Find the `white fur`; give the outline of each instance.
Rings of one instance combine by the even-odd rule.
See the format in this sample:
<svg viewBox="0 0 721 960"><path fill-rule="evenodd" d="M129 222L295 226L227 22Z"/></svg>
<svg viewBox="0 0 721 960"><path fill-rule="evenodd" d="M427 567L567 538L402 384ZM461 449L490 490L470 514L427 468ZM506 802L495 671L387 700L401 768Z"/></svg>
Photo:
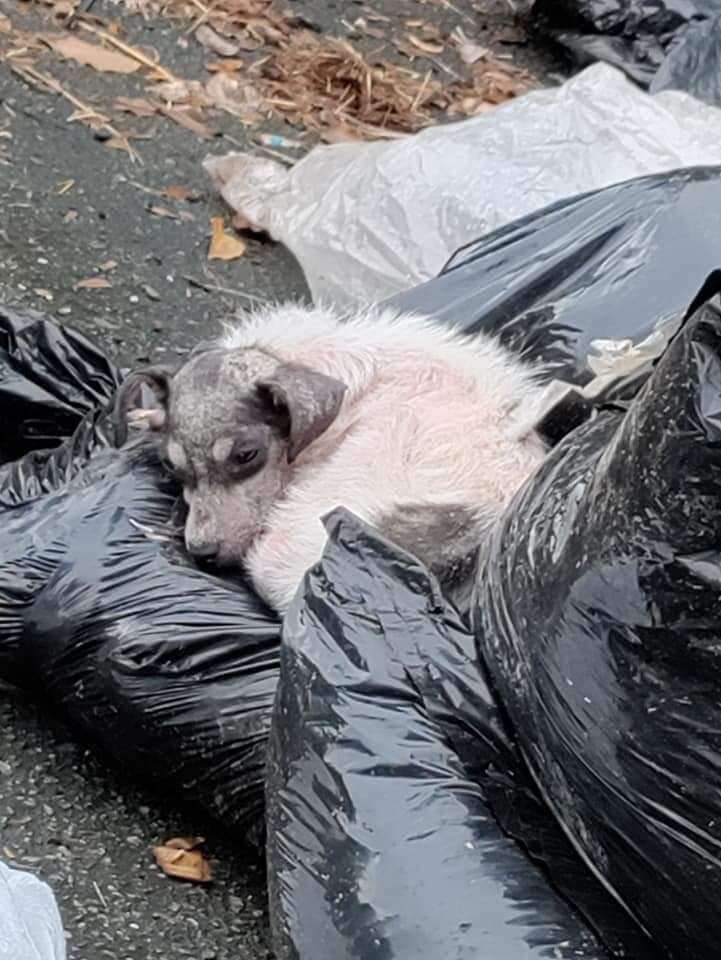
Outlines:
<svg viewBox="0 0 721 960"><path fill-rule="evenodd" d="M291 480L247 558L247 569L257 589L274 607L283 612L295 594L306 570L320 559L327 538L320 518L341 504L370 524L406 504L467 505L481 516L496 515L545 455L541 441L530 429L544 394L530 370L492 339L484 336L465 337L426 318L371 310L347 320L326 309L288 304L258 311L241 325L225 330L224 346L230 349L256 346L268 350L282 361L300 363L343 381L348 387L339 416L327 432L307 448L292 466Z"/></svg>

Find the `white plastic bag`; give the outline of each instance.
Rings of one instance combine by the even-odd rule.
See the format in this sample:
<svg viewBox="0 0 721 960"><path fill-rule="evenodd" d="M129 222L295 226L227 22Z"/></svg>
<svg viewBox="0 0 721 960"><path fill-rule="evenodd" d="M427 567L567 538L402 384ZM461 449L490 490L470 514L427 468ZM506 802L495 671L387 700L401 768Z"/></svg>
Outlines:
<svg viewBox="0 0 721 960"><path fill-rule="evenodd" d="M317 147L289 171L274 161L247 154L207 158L203 165L228 204L289 248L300 263L314 298L349 306L381 299L435 276L459 247L510 221L559 200L638 176L693 165L721 164L721 110L703 104L683 93L666 91L652 96L642 91L614 67L596 63L560 87L534 91L473 119L430 128L416 135L391 142L353 143Z"/></svg>
<svg viewBox="0 0 721 960"><path fill-rule="evenodd" d="M0 861L0 959L5 960L66 960L65 938L56 901L50 887L29 873L9 868Z"/></svg>

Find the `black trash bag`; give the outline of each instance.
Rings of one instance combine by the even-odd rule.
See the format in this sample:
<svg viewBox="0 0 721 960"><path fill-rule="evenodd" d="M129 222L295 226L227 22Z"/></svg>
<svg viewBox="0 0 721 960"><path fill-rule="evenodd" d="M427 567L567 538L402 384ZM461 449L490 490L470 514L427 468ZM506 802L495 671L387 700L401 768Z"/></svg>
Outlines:
<svg viewBox="0 0 721 960"><path fill-rule="evenodd" d="M204 806L231 828L244 831L256 825L262 814L265 753L278 668L279 622L247 586L211 576L191 566L171 525L178 492L148 450L101 450L87 460L76 437L74 466L83 465L69 484L64 477L56 490L3 511L0 549L0 676L37 693L61 710L68 721L132 775ZM23 477L23 461L0 476ZM54 459L69 459L61 446Z"/></svg>
<svg viewBox="0 0 721 960"><path fill-rule="evenodd" d="M721 0L535 0L533 9L534 19L541 30L549 35L568 52L580 67L600 59L621 69L641 85L655 91L668 88L682 90L710 103L721 104L721 76L717 70L721 55L721 39L718 28L721 17Z"/></svg>
<svg viewBox="0 0 721 960"><path fill-rule="evenodd" d="M480 567L474 612L480 655L489 668L494 691L506 709L526 761L543 797L589 865L657 944L659 954L679 960L709 960L717 956L720 937L721 846L721 667L719 662L721 557L721 310L709 302L694 312L627 411L609 409L565 439L514 501L495 532Z"/></svg>
<svg viewBox="0 0 721 960"><path fill-rule="evenodd" d="M278 668L279 622L246 585L210 576L188 562L173 522L178 489L162 472L150 449L113 449L114 428L107 410L120 377L110 362L84 338L38 314L0 308L0 419L4 418L4 449L57 444L64 434L72 434L58 447L37 450L0 468L0 678L33 691L61 709L66 719L132 775L192 799L237 830L250 831L262 816L265 751Z"/></svg>
<svg viewBox="0 0 721 960"><path fill-rule="evenodd" d="M682 320L692 299L719 264L719 237L721 233L721 167L709 167L643 177L554 204L506 226L461 249L451 258L439 276L386 302L397 306L428 313L468 332L488 331L529 361L543 362L548 378L584 386L597 376L592 359L600 354L593 342L626 339L639 346L656 332L659 336L647 363L629 378L634 394ZM613 394L624 392L619 382ZM607 387L601 396L611 396Z"/></svg>
<svg viewBox="0 0 721 960"><path fill-rule="evenodd" d="M105 409L118 378L111 365L83 341L37 316L49 344L60 344L57 362L52 351L14 351L14 366L0 367L0 386L17 401L14 423L22 424L33 409L40 384L60 410L67 406L63 430L75 426L75 433L56 450L40 450L0 469L0 677L31 686L63 707L66 716L133 774L173 787L177 796L189 796L244 830L260 811L264 753L278 668L279 625L242 583L227 583L193 568L173 534L175 490L152 459L132 451L115 451ZM519 804L515 775L494 778L494 810L500 822L531 848L542 830ZM539 348L551 327L541 311L527 314L525 322L540 329ZM507 258L507 283L520 272L515 260ZM658 318L667 318L664 304L656 303ZM684 218L679 223L680 242L685 245ZM60 438L48 436L37 444L44 447ZM701 173L687 176L707 187ZM587 275L588 284L598 280L598 270ZM551 864L548 849L539 858ZM52 379L45 371L57 364ZM638 206L649 198L639 193ZM577 319L574 336L583 328ZM685 181L675 182L685 192Z"/></svg>
<svg viewBox="0 0 721 960"><path fill-rule="evenodd" d="M431 576L416 560L396 549L346 511L336 509L326 522L330 538L321 563L309 573L284 623L280 679L270 743L267 785L268 869L273 945L277 960L350 960L439 958L605 958L611 955L656 958L657 950L624 919L628 938L624 944L609 929L612 955L494 821L483 781L513 779L519 760L476 658L473 640ZM560 867L568 889L586 892L585 906L607 921L619 909L590 875L583 875L559 833L549 835L535 809L525 824L514 818L542 862ZM506 814L519 804L520 784L514 783Z"/></svg>
<svg viewBox="0 0 721 960"><path fill-rule="evenodd" d="M178 490L146 447L113 450L111 420L103 407L85 416L68 442L54 450L30 455L0 470L0 504L4 519L0 542L0 675L38 693L128 773L204 807L245 838L259 840L267 741L278 674L279 624L243 584L229 583L196 569L187 560L172 525ZM594 887L577 857L562 848L547 813L530 794L521 802L515 750L471 658L472 641L449 609L444 615L457 645L447 647L440 685L429 672L416 678L429 715L454 728L454 746L479 778L492 760L496 762L495 793L510 833L529 838L538 861L558 871L571 890L582 889L608 929L609 943L634 941ZM599 958L608 956L572 910L548 886L544 873L532 866L490 820L475 825L470 812L467 825L459 824L459 832L483 841L491 863L476 860L476 851L463 847L464 865L457 879L477 879L491 898L481 907L491 915L506 890L515 896L514 906L494 920L494 934L512 945L521 942L529 959L573 942L576 957ZM485 810L479 788L469 783L460 792L472 791L472 809ZM461 766L449 747L443 747L451 775ZM475 714L459 702L465 690ZM456 909L473 917L474 903ZM435 807L426 812L429 825Z"/></svg>
<svg viewBox="0 0 721 960"><path fill-rule="evenodd" d="M10 309L0 305L0 463L16 459L29 451L56 446L73 432L83 417L108 401L119 384L120 378L118 372L97 347L77 332L59 326L38 312L28 309Z"/></svg>

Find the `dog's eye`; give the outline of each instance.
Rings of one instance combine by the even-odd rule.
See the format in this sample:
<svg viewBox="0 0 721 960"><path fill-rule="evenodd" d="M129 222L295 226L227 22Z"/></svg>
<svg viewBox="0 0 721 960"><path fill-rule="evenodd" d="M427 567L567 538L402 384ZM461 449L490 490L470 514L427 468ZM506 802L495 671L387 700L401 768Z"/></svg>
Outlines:
<svg viewBox="0 0 721 960"><path fill-rule="evenodd" d="M234 451L231 455L231 462L237 465L243 465L251 462L258 456L258 450L252 449L248 450L244 450Z"/></svg>

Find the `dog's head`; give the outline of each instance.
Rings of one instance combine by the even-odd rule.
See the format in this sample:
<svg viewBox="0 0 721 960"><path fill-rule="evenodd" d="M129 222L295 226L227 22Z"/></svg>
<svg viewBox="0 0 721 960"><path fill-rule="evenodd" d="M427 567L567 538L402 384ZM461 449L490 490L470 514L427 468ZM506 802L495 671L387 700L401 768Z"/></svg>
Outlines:
<svg viewBox="0 0 721 960"><path fill-rule="evenodd" d="M286 485L294 461L305 448L327 430L339 412L346 386L337 380L303 366L284 363L259 348L227 349L212 347L194 355L180 368L152 367L130 374L116 396L115 414L120 440L125 438L128 428L146 428L157 438L162 458L182 483L188 508L185 536L188 549L192 556L222 565L239 564Z"/></svg>

